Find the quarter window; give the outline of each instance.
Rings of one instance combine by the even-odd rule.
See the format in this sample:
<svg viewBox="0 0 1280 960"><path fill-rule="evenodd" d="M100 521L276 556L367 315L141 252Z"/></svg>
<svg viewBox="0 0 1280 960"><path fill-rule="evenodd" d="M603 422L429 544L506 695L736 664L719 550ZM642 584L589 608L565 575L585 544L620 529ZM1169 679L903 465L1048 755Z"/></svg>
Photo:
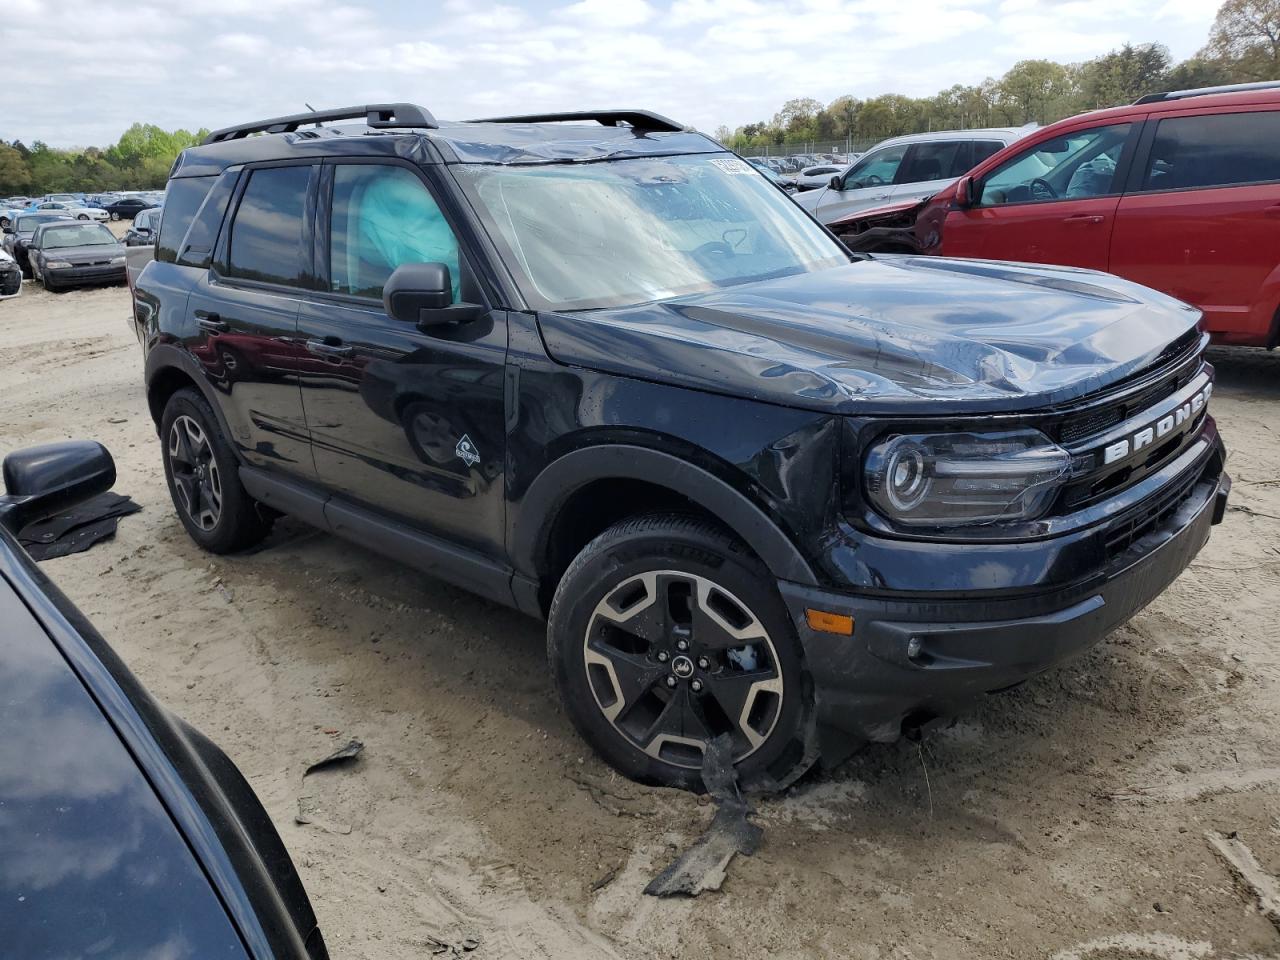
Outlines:
<svg viewBox="0 0 1280 960"><path fill-rule="evenodd" d="M1256 112L1180 117L1161 120L1157 128L1142 188L1149 191L1187 189L1280 180L1280 112Z"/></svg>
<svg viewBox="0 0 1280 960"><path fill-rule="evenodd" d="M330 290L350 295L381 298L385 282L396 267L406 263L440 262L449 266L455 301L458 297L460 277L457 239L429 191L413 173L401 167L351 164L338 166L334 173L330 252Z"/></svg>
<svg viewBox="0 0 1280 960"><path fill-rule="evenodd" d="M309 165L254 169L241 199L231 228L228 261L228 274L246 279L293 286L304 286L305 262L303 240L304 213L311 171Z"/></svg>
<svg viewBox="0 0 1280 960"><path fill-rule="evenodd" d="M1103 196L1119 192L1120 186L1115 180L1115 174L1131 125L1117 124L1068 134L1035 144L1011 158L986 177L982 184L979 205L986 206Z"/></svg>

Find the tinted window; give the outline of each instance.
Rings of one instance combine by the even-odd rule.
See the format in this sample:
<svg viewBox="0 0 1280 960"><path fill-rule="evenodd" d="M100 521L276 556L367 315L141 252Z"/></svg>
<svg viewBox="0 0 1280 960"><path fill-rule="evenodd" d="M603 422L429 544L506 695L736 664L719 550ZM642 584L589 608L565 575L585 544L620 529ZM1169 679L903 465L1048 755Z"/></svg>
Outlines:
<svg viewBox="0 0 1280 960"><path fill-rule="evenodd" d="M456 300L460 277L457 240L431 194L414 174L400 167L373 165L341 165L334 170L330 266L331 290L347 294L380 298L385 281L399 264L416 262L442 262L449 266Z"/></svg>
<svg viewBox="0 0 1280 960"><path fill-rule="evenodd" d="M984 206L1063 199L1079 199L1117 193L1120 186L1114 182L1117 165L1130 129L1130 124L1117 124L1065 135L1035 144L1006 161L984 179L979 203Z"/></svg>
<svg viewBox="0 0 1280 960"><path fill-rule="evenodd" d="M1149 190L1185 189L1280 180L1280 112L1259 112L1171 118L1159 122L1142 188Z"/></svg>
<svg viewBox="0 0 1280 960"><path fill-rule="evenodd" d="M254 170L238 206L231 228L228 264L230 275L259 281L298 286L304 283L305 262L303 244L303 225L311 166L290 166Z"/></svg>
<svg viewBox="0 0 1280 960"><path fill-rule="evenodd" d="M176 262L182 265L206 268L210 265L213 250L220 232L227 206L240 175L240 171L226 171L219 177L203 200L193 218L189 217L181 222L190 224L185 233L185 239L177 235L181 247L177 250ZM159 215L161 224L160 235L163 240L169 228L170 213L167 206L161 208Z"/></svg>
<svg viewBox="0 0 1280 960"><path fill-rule="evenodd" d="M911 147L898 171L894 182L901 184L923 182L961 176L969 167L967 160L970 153L967 141L956 140L916 144Z"/></svg>
<svg viewBox="0 0 1280 960"><path fill-rule="evenodd" d="M209 176L171 179L167 185L157 249L156 258L163 261L172 262L191 222L193 216L208 192L215 178Z"/></svg>
<svg viewBox="0 0 1280 960"><path fill-rule="evenodd" d="M972 146L972 152L969 162L969 169L980 164L1004 148L1005 144L998 141L973 141ZM968 170L959 172L957 176L963 175Z"/></svg>

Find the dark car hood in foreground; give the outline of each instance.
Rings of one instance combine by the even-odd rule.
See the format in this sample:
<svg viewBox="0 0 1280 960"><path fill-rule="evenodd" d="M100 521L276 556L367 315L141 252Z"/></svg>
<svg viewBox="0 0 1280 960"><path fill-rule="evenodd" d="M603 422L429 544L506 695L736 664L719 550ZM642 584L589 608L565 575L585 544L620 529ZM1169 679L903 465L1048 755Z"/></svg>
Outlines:
<svg viewBox="0 0 1280 960"><path fill-rule="evenodd" d="M549 353L563 363L766 401L841 413L1015 411L1061 403L1097 391L1153 363L1168 346L1196 325L1200 312L1162 294L1107 274L1061 267L1026 266L999 262L901 256L881 256L824 271L755 283L633 307L540 316Z"/></svg>

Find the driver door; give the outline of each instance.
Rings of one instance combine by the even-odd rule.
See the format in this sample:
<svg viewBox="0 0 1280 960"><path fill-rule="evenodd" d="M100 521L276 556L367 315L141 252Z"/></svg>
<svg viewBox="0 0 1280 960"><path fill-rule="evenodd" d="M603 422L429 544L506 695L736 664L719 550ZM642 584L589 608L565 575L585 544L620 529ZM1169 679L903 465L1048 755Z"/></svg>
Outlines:
<svg viewBox="0 0 1280 960"><path fill-rule="evenodd" d="M848 171L842 182L843 190L825 189L813 212L823 224L830 224L862 211L874 208L889 200L893 193L895 178L908 149L908 144L898 144L875 149L864 156Z"/></svg>
<svg viewBox="0 0 1280 960"><path fill-rule="evenodd" d="M942 233L941 254L948 256L1065 265L1107 271L1110 243L1126 172L1140 124L1124 123L1085 128L1034 142L974 182L972 207L949 210Z"/></svg>

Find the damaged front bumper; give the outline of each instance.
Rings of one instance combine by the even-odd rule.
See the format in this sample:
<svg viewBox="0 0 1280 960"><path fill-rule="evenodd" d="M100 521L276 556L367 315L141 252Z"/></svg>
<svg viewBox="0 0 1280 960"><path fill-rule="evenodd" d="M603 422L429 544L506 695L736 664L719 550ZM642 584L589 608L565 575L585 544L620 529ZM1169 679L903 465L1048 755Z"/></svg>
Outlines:
<svg viewBox="0 0 1280 960"><path fill-rule="evenodd" d="M1065 536L1015 544L1019 583L1000 590L947 590L935 597L938 569L952 563L974 571L983 561L970 544L930 543L931 562L918 565L919 590L904 589L900 580L893 590L842 592L782 581L779 588L794 620L814 684L821 758L828 765L839 762L865 741L889 742L909 731L955 714L984 694L1002 691L1089 649L1148 605L1180 575L1207 541L1211 526L1222 521L1230 488L1223 445L1215 430L1191 464L1185 464L1159 494L1140 506L1147 514L1129 511L1094 527ZM853 634L848 636L816 631L808 626L807 609L853 617ZM1107 555L1120 530L1136 530L1122 549ZM894 548L888 540L859 551ZM1059 584L1065 570L1070 582Z"/></svg>

